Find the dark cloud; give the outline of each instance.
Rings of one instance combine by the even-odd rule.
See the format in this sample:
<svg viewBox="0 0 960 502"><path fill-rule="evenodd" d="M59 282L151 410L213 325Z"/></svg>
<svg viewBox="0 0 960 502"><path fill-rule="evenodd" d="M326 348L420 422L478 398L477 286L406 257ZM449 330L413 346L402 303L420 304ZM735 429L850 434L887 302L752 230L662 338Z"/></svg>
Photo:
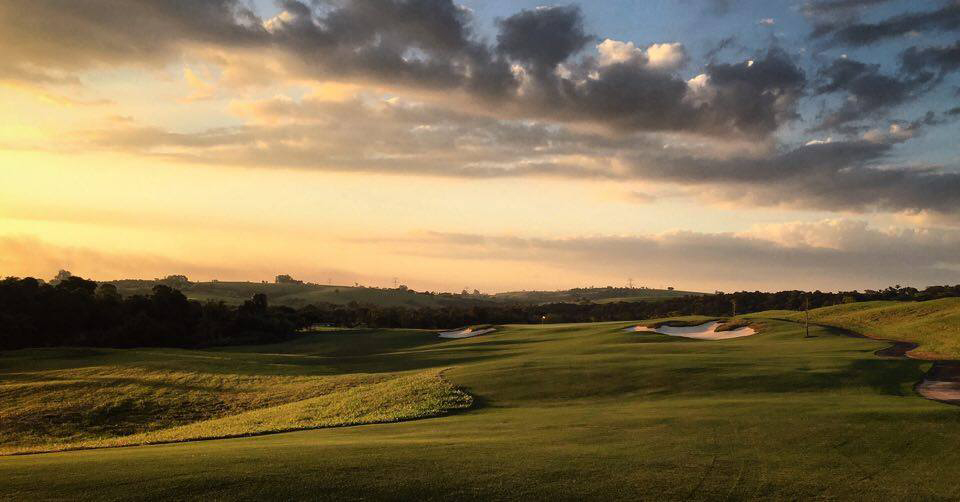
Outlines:
<svg viewBox="0 0 960 502"><path fill-rule="evenodd" d="M730 36L724 38L708 49L704 57L707 62L711 64L716 63L717 56L724 51L736 47L738 43L738 37L734 36Z"/></svg>
<svg viewBox="0 0 960 502"><path fill-rule="evenodd" d="M921 48L911 47L900 54L900 71L895 75L883 74L878 64L868 64L848 58L839 58L819 70L814 91L816 95L839 94L845 98L839 108L828 113L813 130L836 130L841 131L858 130L854 123L879 117L898 105L912 102L941 83L947 75L960 69L960 42L954 45Z"/></svg>
<svg viewBox="0 0 960 502"><path fill-rule="evenodd" d="M760 205L781 205L825 210L918 212L926 210L955 215L960 214L960 173L946 170L884 165L897 138L891 138L884 142L862 141L847 141L812 143L771 156L752 159L709 160L690 158L666 159L660 163L638 158L633 175L643 179L670 181L683 184L724 185L725 196Z"/></svg>
<svg viewBox="0 0 960 502"><path fill-rule="evenodd" d="M582 14L577 6L566 7L539 7L533 10L524 10L510 17L498 21L499 31L497 38L497 48L499 52L514 60L531 64L537 69L550 70L580 50L594 38L584 33Z"/></svg>
<svg viewBox="0 0 960 502"><path fill-rule="evenodd" d="M940 9L922 12L911 12L893 17L874 23L866 23L854 21L827 21L817 24L813 30L812 38L826 40L831 43L852 46L864 46L884 40L905 35L914 32L937 31L952 31L960 29L960 4L953 0L944 3Z"/></svg>
<svg viewBox="0 0 960 502"><path fill-rule="evenodd" d="M919 75L902 78L881 73L880 66L863 63L849 58L839 58L819 70L815 93L819 95L837 93L844 95L843 104L837 109L828 113L814 130L841 129L851 123L878 116L891 108L911 100L929 88L930 78L926 75Z"/></svg>
<svg viewBox="0 0 960 502"><path fill-rule="evenodd" d="M5 46L7 74L29 62L45 72L68 71L106 64L159 64L175 58L186 48L197 46L224 49L258 49L262 58L279 58L290 75L321 79L352 79L449 96L445 91L458 91L486 107L498 106L521 118L548 118L572 122L592 122L618 129L687 132L725 136L768 136L795 116L794 108L804 84L804 75L783 51L773 49L757 57L753 65L713 63L706 70L710 83L696 94L673 69L654 68L641 58L604 65L592 57L574 58L593 38L584 32L582 14L577 6L529 9L499 21L496 45L485 44L472 32L469 12L448 0L357 0L348 2L316 3L284 0L281 14L269 20L260 19L238 0L171 1L147 0L70 2L65 0L11 1L0 6L0 43Z"/></svg>
<svg viewBox="0 0 960 502"><path fill-rule="evenodd" d="M164 61L173 55L185 40L232 46L244 46L262 43L267 39L267 34L254 14L237 0L206 0L202 1L176 0L85 1L57 0L6 0L0 4L0 46L4 47L4 65L29 64L67 69L81 68L96 64Z"/></svg>
<svg viewBox="0 0 960 502"><path fill-rule="evenodd" d="M675 232L659 235L603 236L552 239L432 232L405 238L385 240L398 252L422 256L454 256L467 261L524 261L555 267L559 270L582 270L592 276L643 275L647 280L670 284L709 282L720 287L773 289L794 288L876 288L895 283L923 286L960 281L960 259L954 250L960 243L960 235L955 231L912 230L886 233L855 220L828 220L813 223L772 225L746 234Z"/></svg>
<svg viewBox="0 0 960 502"><path fill-rule="evenodd" d="M912 47L903 52L900 56L901 66L905 72L930 80L932 78L941 79L948 74L960 70L960 41L950 46L929 47L923 48Z"/></svg>
<svg viewBox="0 0 960 502"><path fill-rule="evenodd" d="M836 15L849 15L854 11L890 2L890 0L809 0L803 6L803 11L806 15L813 16Z"/></svg>
<svg viewBox="0 0 960 502"><path fill-rule="evenodd" d="M543 100L527 102L540 117L573 121L585 119L614 125L617 129L632 131L689 131L721 136L739 134L754 136L766 136L796 117L795 106L806 84L805 76L784 51L774 47L752 61L735 64L711 64L706 68L701 89L691 89L690 85L675 75L655 70L634 61L627 61L600 67L590 66L580 71L590 71L593 76L580 79L575 77L543 83L550 91Z"/></svg>
<svg viewBox="0 0 960 502"><path fill-rule="evenodd" d="M705 6L705 11L707 14L721 16L729 14L737 0L685 0L689 2L702 2Z"/></svg>
<svg viewBox="0 0 960 502"><path fill-rule="evenodd" d="M707 69L712 88L716 90L716 98L703 111L712 116L711 121L745 130L766 131L776 130L782 123L796 118L795 105L806 85L806 76L783 49L773 48L760 58L739 64L710 64Z"/></svg>

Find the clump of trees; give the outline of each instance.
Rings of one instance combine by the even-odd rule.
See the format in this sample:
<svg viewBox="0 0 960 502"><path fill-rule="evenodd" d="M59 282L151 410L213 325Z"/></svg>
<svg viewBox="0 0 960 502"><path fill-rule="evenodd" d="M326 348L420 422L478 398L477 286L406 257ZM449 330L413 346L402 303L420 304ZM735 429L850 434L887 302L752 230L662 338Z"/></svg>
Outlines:
<svg viewBox="0 0 960 502"><path fill-rule="evenodd" d="M136 347L157 346L196 347L242 343L265 343L284 340L306 324L295 310L285 307L269 307L265 295L258 294L237 308L220 303L203 303L189 300L178 290L162 284L154 286L150 295L121 296L114 285L105 282L101 284L75 276L63 277L55 284L47 284L32 278L8 278L0 281L0 349L52 346Z"/></svg>
<svg viewBox="0 0 960 502"><path fill-rule="evenodd" d="M189 300L181 291L164 284L155 285L150 294L122 297L113 284L96 282L63 274L54 285L31 278L8 278L0 281L0 349L53 346L143 347L148 346L196 347L277 342L293 337L299 330L316 325L356 327L445 329L468 325L483 324L624 321L685 315L726 316L768 310L799 310L867 300L917 301L960 296L960 286L934 286L923 289L895 286L881 290L837 292L803 291L717 293L710 295L694 295L643 302L589 303L511 304L453 305L438 307L388 307L352 302L346 305L322 303L298 308L269 306L266 295L259 293L239 306Z"/></svg>

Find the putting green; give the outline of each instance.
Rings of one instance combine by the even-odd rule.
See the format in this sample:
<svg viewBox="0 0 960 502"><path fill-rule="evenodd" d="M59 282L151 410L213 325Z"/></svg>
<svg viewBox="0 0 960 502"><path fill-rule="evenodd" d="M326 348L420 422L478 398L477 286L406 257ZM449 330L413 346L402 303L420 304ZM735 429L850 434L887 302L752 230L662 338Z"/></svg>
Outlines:
<svg viewBox="0 0 960 502"><path fill-rule="evenodd" d="M739 339L704 341L623 331L637 322L576 325L507 326L482 337L446 340L431 332L325 332L280 345L189 353L210 372L319 375L411 373L449 367L443 377L475 396L476 408L442 417L396 423L324 429L232 439L8 457L0 457L0 496L9 499L169 499L173 498L446 499L614 498L623 499L944 499L960 497L960 409L918 397L911 388L931 365L925 361L877 357L874 352L888 344L844 336L827 328L812 328L813 338L804 339L801 325L760 318L761 333ZM35 364L62 367L92 363L55 357Z"/></svg>

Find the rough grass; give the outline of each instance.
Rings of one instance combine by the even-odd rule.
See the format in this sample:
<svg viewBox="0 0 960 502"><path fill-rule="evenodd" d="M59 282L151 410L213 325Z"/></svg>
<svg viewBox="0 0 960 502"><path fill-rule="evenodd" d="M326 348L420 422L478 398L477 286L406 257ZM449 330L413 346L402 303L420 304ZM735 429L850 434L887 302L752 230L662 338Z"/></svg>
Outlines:
<svg viewBox="0 0 960 502"><path fill-rule="evenodd" d="M106 351L107 357L84 357L85 351L56 350L66 368L0 371L0 454L127 445L255 434L315 427L393 421L437 415L470 405L470 398L441 378L437 369L412 373L350 373L330 375L250 374L242 359L234 360L239 372L222 372L206 363L205 358L223 359L196 352L193 359L180 356L172 368L154 367L154 358L128 360L124 351ZM48 351L17 351L14 357L0 358L0 362L22 363L33 354L42 362ZM144 351L160 358L163 353Z"/></svg>
<svg viewBox="0 0 960 502"><path fill-rule="evenodd" d="M918 347L908 353L914 357L932 359L960 359L960 298L947 298L922 302L864 302L814 309L810 311L810 320L814 323L846 329L873 337L917 343ZM805 316L802 312L782 312L779 317L802 322ZM758 314L760 316L772 316L770 312Z"/></svg>

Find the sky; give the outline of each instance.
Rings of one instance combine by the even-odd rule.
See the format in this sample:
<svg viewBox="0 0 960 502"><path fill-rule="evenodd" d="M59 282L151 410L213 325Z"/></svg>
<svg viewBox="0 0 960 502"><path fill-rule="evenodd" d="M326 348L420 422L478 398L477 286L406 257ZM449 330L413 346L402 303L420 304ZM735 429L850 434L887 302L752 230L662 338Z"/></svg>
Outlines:
<svg viewBox="0 0 960 502"><path fill-rule="evenodd" d="M279 273L318 283L391 286L395 278L416 290L478 289L485 292L632 284L702 291L809 289L842 290L960 283L960 0L901 1L889 0L623 0L553 4L523 0L193 0L4 0L0 10L0 276L51 277L60 269L101 280L185 274L193 280L270 280Z"/></svg>

